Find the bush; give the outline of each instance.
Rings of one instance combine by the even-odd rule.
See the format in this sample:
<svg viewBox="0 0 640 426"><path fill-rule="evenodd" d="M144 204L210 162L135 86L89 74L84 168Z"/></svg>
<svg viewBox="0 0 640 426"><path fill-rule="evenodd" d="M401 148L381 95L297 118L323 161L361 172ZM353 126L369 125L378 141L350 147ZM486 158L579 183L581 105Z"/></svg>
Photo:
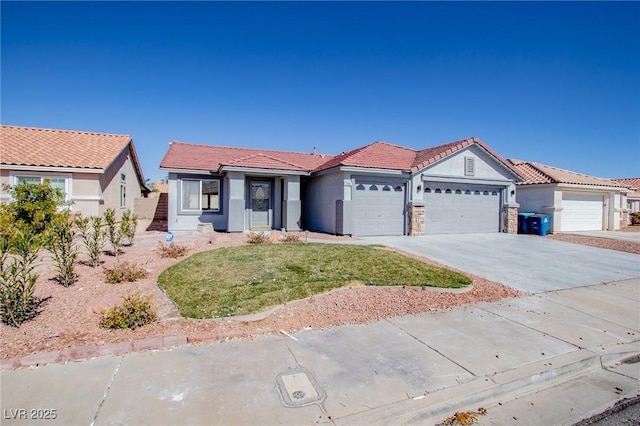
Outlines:
<svg viewBox="0 0 640 426"><path fill-rule="evenodd" d="M269 240L267 235L263 232L256 233L252 232L248 234L247 238L247 242L250 244L262 244L269 243Z"/></svg>
<svg viewBox="0 0 640 426"><path fill-rule="evenodd" d="M169 245L159 242L158 247L158 251L161 257L166 258L176 258L183 257L187 253L188 249L186 246L182 245L176 244L172 241Z"/></svg>
<svg viewBox="0 0 640 426"><path fill-rule="evenodd" d="M634 212L630 214L631 220L631 224L634 225L640 225L640 212Z"/></svg>
<svg viewBox="0 0 640 426"><path fill-rule="evenodd" d="M137 226L137 222L138 216L127 209L122 213L119 231L123 239L127 239L127 245L132 245L134 239Z"/></svg>
<svg viewBox="0 0 640 426"><path fill-rule="evenodd" d="M89 264L93 267L97 267L100 263L100 257L105 244L104 234L102 230L102 218L97 216L91 216L93 217L80 218L76 219L76 226L77 226L90 259Z"/></svg>
<svg viewBox="0 0 640 426"><path fill-rule="evenodd" d="M99 327L107 329L134 329L148 324L153 322L157 319L157 315L151 306L149 298L143 298L137 293L131 296L122 296L123 303L112 308L101 311L99 322Z"/></svg>
<svg viewBox="0 0 640 426"><path fill-rule="evenodd" d="M68 214L64 213L58 215L50 224L46 239L46 247L53 255L55 265L58 272L56 279L63 287L68 287L76 281L77 275L73 272L78 255L78 250L74 242L76 234L76 230L69 218Z"/></svg>
<svg viewBox="0 0 640 426"><path fill-rule="evenodd" d="M104 215L106 226L106 236L112 247L112 252L116 259L120 251L119 247L120 247L123 237L123 236L120 230L116 225L116 212L114 208L110 208L105 211Z"/></svg>
<svg viewBox="0 0 640 426"><path fill-rule="evenodd" d="M127 262L117 265L113 269L104 268L105 277L107 282L111 284L115 284L125 282L134 282L147 276L146 270L134 264L130 264Z"/></svg>
<svg viewBox="0 0 640 426"><path fill-rule="evenodd" d="M42 184L32 184L25 182L8 189L12 200L6 208L13 219L14 225L17 228L35 235L40 235L47 229L48 225L55 217L58 213L58 207L64 205L64 195L61 190L53 188L49 185L49 181Z"/></svg>
<svg viewBox="0 0 640 426"><path fill-rule="evenodd" d="M34 272L35 267L34 263L40 248L39 240L30 234L18 231L12 239L5 235L0 235L0 317L3 323L11 326L18 327L24 322L34 317L37 313L37 301L33 295L35 288L35 283L38 277ZM15 254L9 256L10 251Z"/></svg>
<svg viewBox="0 0 640 426"><path fill-rule="evenodd" d="M291 233L286 233L282 239L282 242L285 243L297 243L301 241L300 235Z"/></svg>

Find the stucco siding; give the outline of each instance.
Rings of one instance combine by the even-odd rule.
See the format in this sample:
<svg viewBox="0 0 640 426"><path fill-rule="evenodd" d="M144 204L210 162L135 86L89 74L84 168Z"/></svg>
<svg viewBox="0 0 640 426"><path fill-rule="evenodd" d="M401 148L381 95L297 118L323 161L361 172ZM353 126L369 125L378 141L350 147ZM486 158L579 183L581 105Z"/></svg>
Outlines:
<svg viewBox="0 0 640 426"><path fill-rule="evenodd" d="M476 146L473 145L453 154L445 159L422 170L430 175L452 176L482 179L506 179L511 180L512 176L508 171L502 167L498 167L496 160L485 152ZM465 158L474 158L474 171L473 175L465 175Z"/></svg>
<svg viewBox="0 0 640 426"><path fill-rule="evenodd" d="M100 208L100 214L104 213L105 209L111 208L115 209L118 218L125 209L134 210L134 199L142 196L141 188L130 154L129 147L122 151L99 178L100 187L102 192L103 203ZM121 185L126 187L126 194L124 204L121 204ZM125 176L125 181L120 180L123 173Z"/></svg>
<svg viewBox="0 0 640 426"><path fill-rule="evenodd" d="M168 190L168 229L171 231L192 231L197 229L199 224L212 224L214 229L220 231L227 230L228 208L229 204L226 200L226 195L229 187L227 179L222 179L221 185L220 202L221 211L217 212L201 211L186 212L182 210L180 206L181 192L181 184L183 179L211 179L212 175L183 174L169 173Z"/></svg>
<svg viewBox="0 0 640 426"><path fill-rule="evenodd" d="M305 227L309 230L335 234L337 230L336 225L336 218L337 200L344 200L344 181L345 175L341 171L336 173L328 174L314 177L307 183L303 206Z"/></svg>

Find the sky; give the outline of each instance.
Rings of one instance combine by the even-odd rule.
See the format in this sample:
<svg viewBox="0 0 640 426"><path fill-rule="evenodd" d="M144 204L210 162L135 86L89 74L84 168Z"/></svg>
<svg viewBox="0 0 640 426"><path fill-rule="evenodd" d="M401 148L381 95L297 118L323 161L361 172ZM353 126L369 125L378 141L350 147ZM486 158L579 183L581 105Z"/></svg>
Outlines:
<svg viewBox="0 0 640 426"><path fill-rule="evenodd" d="M601 177L640 177L640 2L25 2L1 1L1 124L132 135L145 177L153 181L166 177L158 166L171 141L280 150L337 154L380 140L420 150L475 135L504 157L536 162Z"/></svg>

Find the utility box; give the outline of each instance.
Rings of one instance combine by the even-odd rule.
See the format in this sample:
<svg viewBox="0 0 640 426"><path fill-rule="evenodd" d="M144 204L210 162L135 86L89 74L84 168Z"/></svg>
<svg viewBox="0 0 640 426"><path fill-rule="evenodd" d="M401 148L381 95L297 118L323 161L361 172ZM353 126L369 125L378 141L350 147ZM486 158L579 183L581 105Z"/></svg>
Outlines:
<svg viewBox="0 0 640 426"><path fill-rule="evenodd" d="M547 235L549 229L549 225L550 215L542 214L534 214L527 218L531 232L531 233L543 236Z"/></svg>

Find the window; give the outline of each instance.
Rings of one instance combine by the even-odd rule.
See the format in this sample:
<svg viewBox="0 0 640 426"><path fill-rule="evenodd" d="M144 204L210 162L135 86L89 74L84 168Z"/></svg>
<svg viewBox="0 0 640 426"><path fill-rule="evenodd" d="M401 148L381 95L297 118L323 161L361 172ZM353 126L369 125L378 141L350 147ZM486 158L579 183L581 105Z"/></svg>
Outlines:
<svg viewBox="0 0 640 426"><path fill-rule="evenodd" d="M474 176L475 174L475 159L472 157L465 157L464 160L464 172L465 176Z"/></svg>
<svg viewBox="0 0 640 426"><path fill-rule="evenodd" d="M451 192L451 189L447 188L445 191L446 194L451 194L452 190Z"/></svg>
<svg viewBox="0 0 640 426"><path fill-rule="evenodd" d="M436 188L435 193L441 193L442 192L440 188Z"/></svg>
<svg viewBox="0 0 640 426"><path fill-rule="evenodd" d="M121 173L120 177L120 181L124 183L126 183L126 175L125 173Z"/></svg>
<svg viewBox="0 0 640 426"><path fill-rule="evenodd" d="M403 186L399 185L397 186L393 189L397 192L402 192L403 190Z"/></svg>
<svg viewBox="0 0 640 426"><path fill-rule="evenodd" d="M425 193L431 193L432 192L430 188L426 188L425 191Z"/></svg>
<svg viewBox="0 0 640 426"><path fill-rule="evenodd" d="M24 183L33 184L49 183L52 188L61 190L64 193L66 193L66 179L58 177L51 177L29 176L16 176L15 184L20 184Z"/></svg>
<svg viewBox="0 0 640 426"><path fill-rule="evenodd" d="M381 190L386 191L391 191L391 187L388 185L384 185L383 189Z"/></svg>
<svg viewBox="0 0 640 426"><path fill-rule="evenodd" d="M371 190L369 191L377 191L378 189L378 187L374 184L372 184L369 189Z"/></svg>
<svg viewBox="0 0 640 426"><path fill-rule="evenodd" d="M480 191L479 190L475 190L474 193L474 195L480 195Z"/></svg>
<svg viewBox="0 0 640 426"><path fill-rule="evenodd" d="M471 193L471 192L468 188L466 191L465 189L465 194L468 195L472 194Z"/></svg>
<svg viewBox="0 0 640 426"><path fill-rule="evenodd" d="M461 190L460 189L456 189L455 194L462 194Z"/></svg>
<svg viewBox="0 0 640 426"><path fill-rule="evenodd" d="M483 195L486 195L484 196L489 195L489 191L485 190L483 193Z"/></svg>
<svg viewBox="0 0 640 426"><path fill-rule="evenodd" d="M360 191L364 191L365 190L365 186L363 184L359 184L356 186L356 190Z"/></svg>
<svg viewBox="0 0 640 426"><path fill-rule="evenodd" d="M182 210L201 211L219 211L220 207L219 194L220 196L219 185L219 180L202 180L182 179L181 204Z"/></svg>
<svg viewBox="0 0 640 426"><path fill-rule="evenodd" d="M121 208L125 208L127 206L126 201L126 184L121 184L120 187L120 206Z"/></svg>

